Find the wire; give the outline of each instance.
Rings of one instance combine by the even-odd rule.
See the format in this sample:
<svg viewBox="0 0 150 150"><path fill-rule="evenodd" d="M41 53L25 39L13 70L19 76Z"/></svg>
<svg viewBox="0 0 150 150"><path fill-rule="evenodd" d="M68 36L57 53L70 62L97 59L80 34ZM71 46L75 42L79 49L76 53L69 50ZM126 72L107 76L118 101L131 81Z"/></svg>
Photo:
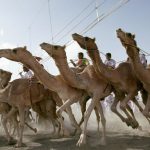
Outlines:
<svg viewBox="0 0 150 150"><path fill-rule="evenodd" d="M53 31L52 20L51 13L50 0L48 0L48 8L49 20L50 24L51 36L52 44L53 42L53 38L54 40L53 35Z"/></svg>
<svg viewBox="0 0 150 150"><path fill-rule="evenodd" d="M108 11L105 15L104 13L100 16L99 21L97 18L92 21L86 28L83 28L85 29L80 32L83 34L85 34L86 33L94 27L100 22L104 19L109 16L120 8L124 5L130 1L131 0L122 0L118 3L117 4L115 8L112 7L110 11ZM72 40L70 41L68 41L65 45L69 46L70 45L73 43ZM99 52L104 55L106 55L102 52ZM44 59L46 60L49 58L47 57Z"/></svg>
<svg viewBox="0 0 150 150"><path fill-rule="evenodd" d="M66 28L67 27L74 21L80 17L89 7L89 5L90 7L93 2L93 0L82 10L82 11L71 20L57 33L54 35L54 39L55 38L59 35L61 34L59 33L62 33Z"/></svg>
<svg viewBox="0 0 150 150"><path fill-rule="evenodd" d="M68 31L60 38L58 39L56 43L60 42L63 38L64 40L64 36L65 38L70 32L76 28L82 23L84 22L82 21L84 21L91 15L95 12L95 9L99 8L107 1L105 1L101 3L96 7L98 8L91 9L93 10L89 12L88 15L87 15L83 18L75 25ZM103 15L103 14L102 13L102 15Z"/></svg>
<svg viewBox="0 0 150 150"><path fill-rule="evenodd" d="M96 25L104 19L109 16L120 8L128 2L131 0L122 0L121 1L118 3L119 5L115 7L117 8L113 8L109 11L107 11L109 12L100 16L99 20L97 20L97 18L92 21L83 31L80 32L83 34L85 34L86 33L94 27L96 26L94 25ZM122 3L120 2L123 1L122 2ZM120 5L119 3L120 3L121 3Z"/></svg>

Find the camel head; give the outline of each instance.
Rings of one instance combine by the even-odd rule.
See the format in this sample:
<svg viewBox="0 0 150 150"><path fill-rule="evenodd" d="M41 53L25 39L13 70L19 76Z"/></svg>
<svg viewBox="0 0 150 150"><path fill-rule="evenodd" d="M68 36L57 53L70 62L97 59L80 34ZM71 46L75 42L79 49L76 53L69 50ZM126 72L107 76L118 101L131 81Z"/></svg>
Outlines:
<svg viewBox="0 0 150 150"><path fill-rule="evenodd" d="M12 73L4 70L2 69L0 69L0 85L1 87L5 87L7 85L11 78Z"/></svg>
<svg viewBox="0 0 150 150"><path fill-rule="evenodd" d="M121 29L117 29L119 30L116 30L117 36L120 40L122 44L125 48L125 50L126 50L128 55L131 57L135 56L134 55L139 53L139 47L138 49L137 44L135 40L135 35L130 33L125 32Z"/></svg>
<svg viewBox="0 0 150 150"><path fill-rule="evenodd" d="M41 49L45 50L51 57L55 59L60 58L66 58L65 47L65 46L54 45L47 43L41 43L40 45Z"/></svg>
<svg viewBox="0 0 150 150"><path fill-rule="evenodd" d="M25 53L27 53L26 48L27 47L16 47L18 48L8 49L0 49L0 57L3 57L10 60L20 62L20 60L21 60L26 56Z"/></svg>
<svg viewBox="0 0 150 150"><path fill-rule="evenodd" d="M73 40L75 40L80 46L82 48L86 50L93 50L98 49L96 43L95 42L95 38L91 39L93 38L85 37L76 33L74 33L73 35L72 33Z"/></svg>
<svg viewBox="0 0 150 150"><path fill-rule="evenodd" d="M32 58L36 60L32 55L26 48L27 47L16 47L18 48L8 49L0 49L0 57L4 57L5 58L16 62L20 62L27 66L28 66L27 63L28 62L30 62L28 61L32 59Z"/></svg>

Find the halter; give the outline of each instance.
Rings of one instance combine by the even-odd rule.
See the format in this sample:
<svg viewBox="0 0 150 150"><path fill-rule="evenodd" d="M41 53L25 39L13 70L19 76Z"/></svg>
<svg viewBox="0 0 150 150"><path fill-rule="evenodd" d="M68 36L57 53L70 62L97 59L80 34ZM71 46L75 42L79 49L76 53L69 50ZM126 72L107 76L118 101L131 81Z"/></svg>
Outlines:
<svg viewBox="0 0 150 150"><path fill-rule="evenodd" d="M128 46L141 50L141 49L134 45L132 45L128 43L123 40L121 40L124 45L125 43L125 46ZM125 38L127 38L127 34L125 34Z"/></svg>

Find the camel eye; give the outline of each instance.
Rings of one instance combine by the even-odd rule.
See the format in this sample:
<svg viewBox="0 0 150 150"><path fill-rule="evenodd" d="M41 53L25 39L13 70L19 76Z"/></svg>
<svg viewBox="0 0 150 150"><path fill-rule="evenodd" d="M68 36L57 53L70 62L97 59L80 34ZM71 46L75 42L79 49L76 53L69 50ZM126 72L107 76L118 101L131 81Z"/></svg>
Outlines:
<svg viewBox="0 0 150 150"><path fill-rule="evenodd" d="M13 51L12 49L13 53L15 53L16 55L17 51L15 48Z"/></svg>
<svg viewBox="0 0 150 150"><path fill-rule="evenodd" d="M88 41L90 39L87 37L85 37L85 41Z"/></svg>
<svg viewBox="0 0 150 150"><path fill-rule="evenodd" d="M58 46L54 46L54 49L58 49Z"/></svg>

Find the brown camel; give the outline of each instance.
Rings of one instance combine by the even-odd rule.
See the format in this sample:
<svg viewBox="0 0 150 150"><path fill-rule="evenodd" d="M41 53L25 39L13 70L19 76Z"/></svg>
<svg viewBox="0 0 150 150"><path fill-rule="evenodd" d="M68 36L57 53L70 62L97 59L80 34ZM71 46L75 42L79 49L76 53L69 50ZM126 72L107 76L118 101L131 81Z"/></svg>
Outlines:
<svg viewBox="0 0 150 150"><path fill-rule="evenodd" d="M57 102L58 106L60 106L62 105L62 101L61 100L56 93L48 90L49 89L44 89L44 96L43 100L36 103L32 104L32 109L42 117L47 120L48 120L52 123L53 127L53 134L55 134L56 130L55 125L56 127L56 123L59 128L59 123L57 120L56 111L56 104ZM0 68L0 73L1 85L3 85L3 89L7 84L8 86L9 79L10 81L11 73L6 71L5 71L1 69ZM1 113L2 111L6 113L8 113L9 112L11 108L12 107L5 103L3 103L0 105L1 107ZM26 123L26 124L30 129L34 129L33 128ZM14 117L15 120L17 115L17 114L15 114ZM40 83L37 83L37 87L38 85ZM33 130L36 132L36 129ZM44 88L43 85L42 88ZM61 129L57 130L59 131Z"/></svg>
<svg viewBox="0 0 150 150"><path fill-rule="evenodd" d="M0 90L4 89L8 84L11 78L12 73L4 70L2 69L0 69ZM13 128L12 135L14 134L16 129L17 129L17 134L18 132L18 124L17 117L17 113L15 113L8 121L9 127L10 125L9 131L11 134L11 131ZM0 108L1 120L3 123L3 119L8 112L10 111L11 107L8 103L0 102Z"/></svg>
<svg viewBox="0 0 150 150"><path fill-rule="evenodd" d="M68 106L70 105L75 102L76 102L85 98L85 94L84 90L79 90L68 85L60 75L56 76L54 76L48 73L36 60L31 54L30 52L26 50L26 47L21 48L20 46L20 48L10 49L1 49L0 52L0 57L4 57L10 60L11 60L23 63L25 65L33 71L35 75L44 85L46 87L50 90L55 91L63 101L64 105L60 108L63 110L64 108L67 109L69 116L72 123L78 130L78 131L82 131L81 130L76 121L70 107ZM20 116L22 121L22 127L24 118L22 116L24 115ZM20 109L20 114L23 114L23 109ZM63 124L62 119L60 117L60 120L63 126ZM19 146L21 146L21 142L18 141ZM59 112L61 113L60 110L59 108ZM63 127L62 127L63 129L65 128ZM66 107L67 104L67 108ZM67 133L67 130L66 131Z"/></svg>
<svg viewBox="0 0 150 150"><path fill-rule="evenodd" d="M59 125L59 124L57 120L56 111L56 103L59 107L60 106L62 105L62 101L55 92L50 91L47 89L45 89L44 92L45 92L43 100L34 104L32 104L32 109L42 117L43 117L51 122L53 126L54 130L54 135L56 131L55 125L56 123L58 127ZM0 69L0 81L1 89L5 88L8 84L11 78L12 73L9 72L4 70ZM10 111L11 107L11 106L6 103L0 103L0 113L5 114L5 115ZM11 124L14 122L16 124L17 123L16 119L17 117L17 113L13 116L15 117L11 117ZM33 128L26 123L26 124L30 129L34 129ZM32 130L35 132L36 132L36 129Z"/></svg>
<svg viewBox="0 0 150 150"><path fill-rule="evenodd" d="M150 78L149 73L150 75L150 70L149 68L145 68L142 64L139 57L139 50L140 50L137 46L137 44L134 38L135 38L135 35L130 34L132 33L127 33L123 31L120 29L119 29L115 32L117 32L117 35L125 49L131 61L132 66L138 79L142 82L145 89L148 93L148 97L146 106L143 112L144 115L148 117L150 117L149 113L150 109Z"/></svg>
<svg viewBox="0 0 150 150"><path fill-rule="evenodd" d="M73 38L83 49L87 50L88 54L92 60L94 67L98 70L100 75L102 75L107 79L108 79L110 84L113 85L115 94L115 100L112 106L112 111L114 112L124 121L122 117L116 110L116 107L119 101L121 101L121 108L125 113L131 122L131 124L133 128L137 128L139 126L132 111L127 104L127 103L129 100L133 100L140 110L141 112L142 110L142 108L135 99L135 95L137 94L138 90L142 88L140 81L137 79L131 66L131 64L126 62L124 63L119 64L119 66L115 69L111 69L106 66L102 61L100 57L98 49L94 39L92 39L88 37L84 37L78 34L72 34ZM130 111L130 115L126 109L126 108Z"/></svg>
<svg viewBox="0 0 150 150"><path fill-rule="evenodd" d="M57 66L58 67L61 74L66 82L71 86L76 88L85 90L92 98L91 104L88 108L85 115L84 126L84 128L77 145L85 144L86 142L86 133L87 123L89 118L92 111L95 106L100 106L100 108L97 107L97 109L99 109L101 115L101 119L102 123L104 129L103 130L104 134L101 140L101 144L105 144L106 143L105 134L105 119L104 117L102 108L99 102L99 100L100 100L107 96L111 93L112 89L110 85L108 85L108 82L101 76L97 76L97 74L94 69L93 66L90 65L85 68L81 73L77 73L71 70L68 65L65 51L65 47L56 45L52 45L47 43L43 43L40 45L43 50L44 50L54 59Z"/></svg>
<svg viewBox="0 0 150 150"><path fill-rule="evenodd" d="M6 123L8 118L9 118L15 115L15 114L19 109L19 114L20 128L19 137L17 143L17 147L21 146L22 142L22 136L24 123L30 128L30 126L26 123L23 121L25 121L24 118L25 108L31 106L35 106L34 108L37 108L34 104L43 100L46 106L48 104L46 101L46 104L44 100L49 98L49 91L47 90L45 90L44 86L36 82L37 83L32 83L27 79L17 79L8 84L8 86L0 91L0 101L8 104L11 106L11 110L9 112L5 117L3 120L3 123L6 134L9 143L11 140L12 139L8 131ZM51 114L51 119L54 119L51 121L55 121L56 119L56 107L55 103L51 103L49 111L47 113ZM41 109L40 111L36 109L38 113L39 111L40 113Z"/></svg>

